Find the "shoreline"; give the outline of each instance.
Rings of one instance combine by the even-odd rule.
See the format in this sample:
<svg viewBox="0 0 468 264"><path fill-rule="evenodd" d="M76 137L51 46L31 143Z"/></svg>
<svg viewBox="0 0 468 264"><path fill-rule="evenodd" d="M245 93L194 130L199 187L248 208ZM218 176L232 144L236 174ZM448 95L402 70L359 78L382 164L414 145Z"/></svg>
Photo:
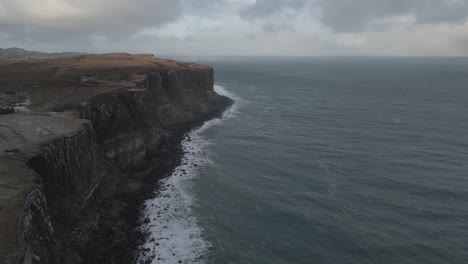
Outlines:
<svg viewBox="0 0 468 264"><path fill-rule="evenodd" d="M91 221L84 221L70 233L70 238L75 240L73 247L80 248L79 253L85 263L136 263L140 257L147 259L143 263L152 263L153 256L148 249L142 248L150 236L150 232L141 229L143 224L148 223L151 219L143 217L146 208L145 201L156 198L161 188L160 181L171 176L180 165L185 154L182 145L183 140L189 137L189 133L201 127L206 123L217 118L222 118L223 114L231 109L234 103L231 99L225 106L199 120L195 121L173 130L173 135L165 141L159 153L148 163L150 167L144 170L131 173L123 183L119 184L117 192L97 205L96 217ZM76 240L78 233L88 233L88 238L84 241Z"/></svg>
<svg viewBox="0 0 468 264"><path fill-rule="evenodd" d="M1 116L2 128L0 192L4 194L0 202L0 229L6 234L0 237L0 262L17 263L77 264L88 263L134 263L140 247L145 241L145 234L139 229L144 201L154 196L160 179L168 176L180 162L182 156L181 141L186 133L208 120L219 116L232 104L232 100L214 92L214 70L211 66L162 59L146 54L134 55L121 53L23 60L1 63L0 85L1 109L9 110ZM11 87L11 81L18 84Z"/></svg>
<svg viewBox="0 0 468 264"><path fill-rule="evenodd" d="M221 86L215 84L214 91L233 100L233 104L218 117L208 120L186 133L181 143L183 153L182 158L178 165L168 176L160 181L160 189L156 196L146 201L142 219L146 219L141 228L147 232L149 236L143 246L137 263L152 263L151 260L161 263L199 263L209 251L211 244L205 239L203 227L199 223L198 218L193 210L197 200L197 196L193 189L197 182L204 174L203 169L211 164L210 148L211 143L204 133L208 130L214 129L231 118L237 113L239 98L227 91Z"/></svg>

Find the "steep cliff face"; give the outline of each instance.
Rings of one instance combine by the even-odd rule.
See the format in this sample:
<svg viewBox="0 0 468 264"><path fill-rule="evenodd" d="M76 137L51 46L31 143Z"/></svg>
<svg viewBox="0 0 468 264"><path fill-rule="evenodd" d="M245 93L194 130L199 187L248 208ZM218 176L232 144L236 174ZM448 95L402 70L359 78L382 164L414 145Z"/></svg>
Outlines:
<svg viewBox="0 0 468 264"><path fill-rule="evenodd" d="M121 191L131 172L148 170L148 161L161 154L161 149L175 134L182 133L195 124L221 113L231 102L213 92L213 71L210 67L158 59L148 55L111 54L83 56L71 58L38 59L0 64L0 98L0 102L11 102L11 95L22 94L30 101L20 112L7 103L3 108L15 113L0 115L0 194L0 231L5 231L6 236L0 236L0 263L82 263L83 259L73 242L68 241L75 227L82 222L94 223L95 205ZM15 81L22 80L19 91L9 84ZM21 65L21 69L13 69Z"/></svg>
<svg viewBox="0 0 468 264"><path fill-rule="evenodd" d="M24 160L13 155L4 155L0 157L0 186L1 190L0 201L0 234L0 263L17 263L26 255L27 245L22 235L26 230L30 230L28 223L32 217L31 210L34 193L41 193L41 187L36 174L27 167ZM37 224L46 223L47 219L43 221L37 221ZM42 204L39 208L43 208Z"/></svg>
<svg viewBox="0 0 468 264"><path fill-rule="evenodd" d="M40 176L45 187L43 192L47 198L49 212L52 217L62 219L77 216L86 209L88 205L106 174L105 161L101 151L95 142L94 135L91 125L88 123L74 134L52 140L43 144L40 148L40 153L35 157L29 160L29 167L36 171Z"/></svg>
<svg viewBox="0 0 468 264"><path fill-rule="evenodd" d="M76 163L83 163L80 156L74 161L68 158L79 153L79 149L87 149L92 145L90 140L81 141L82 145L76 149L66 143L80 140L85 132L90 132L91 125L89 121L81 119L71 119L67 116L42 113L44 114L12 114L0 116L0 149L3 153L0 157L0 188L2 194L0 200L0 229L9 230L0 237L0 263L72 263L69 254L62 246L56 234L53 224L53 217L68 216L76 212L83 202L78 201L80 197L89 193L84 190L76 190L75 185L86 185L80 177L81 170L77 168ZM50 160L39 168L38 160ZM100 174L90 173L87 178L94 178ZM49 173L40 170L47 167ZM95 167L92 162L87 167ZM52 158L48 153L54 153Z"/></svg>
<svg viewBox="0 0 468 264"><path fill-rule="evenodd" d="M149 73L143 82L144 86L133 89L100 95L82 104L80 110L82 118L91 120L99 142L101 142L107 158L113 160L123 169L141 166L145 159L157 152L159 146L165 135L165 130L184 126L207 117L215 109L220 109L229 102L224 98L217 96L213 90L213 69L185 69L183 70L160 70Z"/></svg>

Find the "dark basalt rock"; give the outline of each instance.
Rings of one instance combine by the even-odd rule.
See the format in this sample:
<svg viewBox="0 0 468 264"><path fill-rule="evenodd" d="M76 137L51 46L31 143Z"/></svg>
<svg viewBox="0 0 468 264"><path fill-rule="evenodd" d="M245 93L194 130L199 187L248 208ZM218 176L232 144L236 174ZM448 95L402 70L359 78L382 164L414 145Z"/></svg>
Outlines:
<svg viewBox="0 0 468 264"><path fill-rule="evenodd" d="M138 228L142 221L140 214L144 201L153 195L161 178L167 176L180 161L182 153L180 142L186 132L206 120L219 115L231 104L231 100L213 92L213 69L206 66L159 59L149 55L106 54L61 58L33 59L21 61L0 62L0 192L2 196L0 203L0 263L135 263L135 255L146 236Z"/></svg>

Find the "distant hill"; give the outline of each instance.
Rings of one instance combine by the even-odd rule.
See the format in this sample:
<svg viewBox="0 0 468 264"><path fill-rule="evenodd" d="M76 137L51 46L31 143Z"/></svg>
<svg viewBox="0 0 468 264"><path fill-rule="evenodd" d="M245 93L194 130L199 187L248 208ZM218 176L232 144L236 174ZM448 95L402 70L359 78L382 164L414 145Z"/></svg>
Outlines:
<svg viewBox="0 0 468 264"><path fill-rule="evenodd" d="M70 52L56 53L47 53L34 51L30 51L23 49L15 47L11 47L13 48L5 48L7 49L0 48L0 59L14 59L33 58L42 57L63 56L71 56L85 54L83 53Z"/></svg>

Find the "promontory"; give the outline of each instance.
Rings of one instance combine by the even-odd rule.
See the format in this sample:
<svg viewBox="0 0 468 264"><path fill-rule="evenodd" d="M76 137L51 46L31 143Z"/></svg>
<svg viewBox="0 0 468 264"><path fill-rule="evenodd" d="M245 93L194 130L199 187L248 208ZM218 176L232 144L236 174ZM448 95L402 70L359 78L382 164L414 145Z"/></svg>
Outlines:
<svg viewBox="0 0 468 264"><path fill-rule="evenodd" d="M216 117L231 104L231 100L213 92L214 74L212 67L163 59L146 54L136 55L110 54L0 61L0 264L39 263L43 264L66 263L132 263L145 235L138 229L143 201L152 195L157 188L157 181L164 176L177 164L180 153L179 142L185 133L205 120Z"/></svg>

